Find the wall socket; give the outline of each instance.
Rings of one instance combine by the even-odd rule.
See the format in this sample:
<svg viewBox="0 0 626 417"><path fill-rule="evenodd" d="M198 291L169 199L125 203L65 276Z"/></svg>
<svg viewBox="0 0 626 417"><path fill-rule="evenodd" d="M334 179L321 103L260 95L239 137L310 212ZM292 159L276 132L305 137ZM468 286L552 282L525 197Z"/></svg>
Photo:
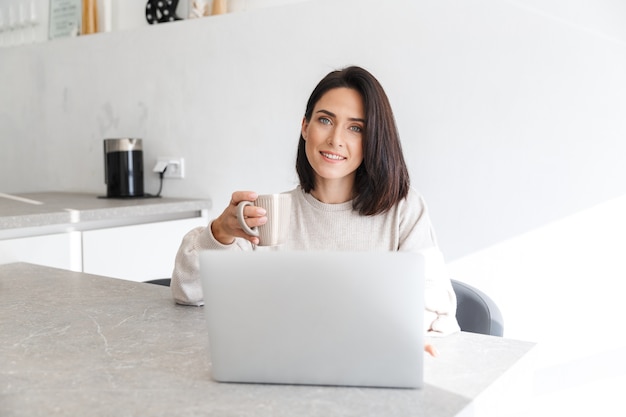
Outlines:
<svg viewBox="0 0 626 417"><path fill-rule="evenodd" d="M160 164L166 164L167 168L162 178L168 178L183 179L185 175L184 157L157 157L157 167Z"/></svg>

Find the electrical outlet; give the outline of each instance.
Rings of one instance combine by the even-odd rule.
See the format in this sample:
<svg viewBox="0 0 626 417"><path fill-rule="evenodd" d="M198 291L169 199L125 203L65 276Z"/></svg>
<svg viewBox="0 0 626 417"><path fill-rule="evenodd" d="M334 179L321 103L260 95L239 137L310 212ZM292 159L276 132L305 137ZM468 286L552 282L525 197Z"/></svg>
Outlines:
<svg viewBox="0 0 626 417"><path fill-rule="evenodd" d="M162 163L167 164L167 168L162 178L170 178L183 179L185 174L184 159L183 157L157 157L157 164Z"/></svg>

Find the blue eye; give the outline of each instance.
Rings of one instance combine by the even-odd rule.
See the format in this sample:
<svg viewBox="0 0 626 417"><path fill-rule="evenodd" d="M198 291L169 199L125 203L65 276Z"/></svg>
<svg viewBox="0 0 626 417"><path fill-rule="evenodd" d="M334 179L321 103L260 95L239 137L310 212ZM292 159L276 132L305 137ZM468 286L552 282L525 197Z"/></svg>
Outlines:
<svg viewBox="0 0 626 417"><path fill-rule="evenodd" d="M319 120L322 124L328 125L332 123L331 122L330 119L329 119L325 117L320 117Z"/></svg>
<svg viewBox="0 0 626 417"><path fill-rule="evenodd" d="M350 129L351 130L354 132L360 133L364 130L359 126L351 126Z"/></svg>

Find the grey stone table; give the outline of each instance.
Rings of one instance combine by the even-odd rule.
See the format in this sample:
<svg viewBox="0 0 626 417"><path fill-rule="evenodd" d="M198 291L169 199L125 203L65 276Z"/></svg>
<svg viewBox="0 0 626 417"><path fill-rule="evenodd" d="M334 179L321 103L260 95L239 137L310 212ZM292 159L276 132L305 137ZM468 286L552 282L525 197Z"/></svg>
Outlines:
<svg viewBox="0 0 626 417"><path fill-rule="evenodd" d="M420 390L215 383L211 379L203 308L179 306L172 301L169 288L22 263L0 265L0 416L221 416L402 416L523 415L526 393L530 385L529 371L534 344L501 338L463 333L432 340L441 353L437 358L425 357L425 387Z"/></svg>

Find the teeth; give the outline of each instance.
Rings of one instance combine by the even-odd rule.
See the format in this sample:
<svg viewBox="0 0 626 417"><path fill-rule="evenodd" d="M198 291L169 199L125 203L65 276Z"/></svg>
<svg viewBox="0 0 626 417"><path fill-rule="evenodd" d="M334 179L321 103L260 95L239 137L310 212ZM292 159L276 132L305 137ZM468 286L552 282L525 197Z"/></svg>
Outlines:
<svg viewBox="0 0 626 417"><path fill-rule="evenodd" d="M346 159L343 157L338 155L330 154L322 152L322 155L326 157L327 158L335 160L339 160Z"/></svg>

